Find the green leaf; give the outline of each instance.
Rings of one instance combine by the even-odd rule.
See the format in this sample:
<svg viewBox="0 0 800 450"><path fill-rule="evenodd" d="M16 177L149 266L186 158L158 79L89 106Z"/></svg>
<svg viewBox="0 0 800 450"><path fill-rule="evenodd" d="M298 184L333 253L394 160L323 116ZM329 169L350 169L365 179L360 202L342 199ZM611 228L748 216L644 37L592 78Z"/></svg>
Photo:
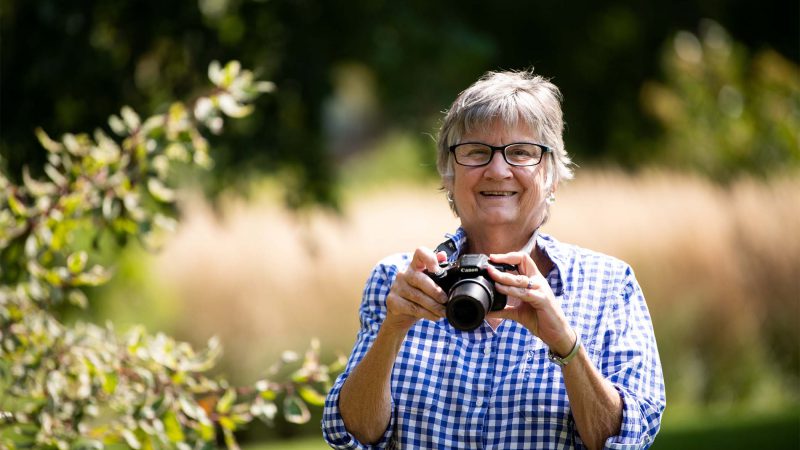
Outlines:
<svg viewBox="0 0 800 450"><path fill-rule="evenodd" d="M218 402L216 407L216 411L222 414L226 414L230 411L233 404L236 399L236 394L235 389L230 388L232 389L228 389Z"/></svg>
<svg viewBox="0 0 800 450"><path fill-rule="evenodd" d="M231 429L223 428L224 439L228 450L239 450L240 448Z"/></svg>
<svg viewBox="0 0 800 450"><path fill-rule="evenodd" d="M220 426L225 430L235 431L236 427L236 424L230 417L226 416L220 416L219 419Z"/></svg>
<svg viewBox="0 0 800 450"><path fill-rule="evenodd" d="M73 289L69 291L67 298L70 303L81 308L85 309L88 305L88 299L85 293L79 289Z"/></svg>
<svg viewBox="0 0 800 450"><path fill-rule="evenodd" d="M169 440L174 443L182 442L186 439L182 428L174 411L169 410L162 418L165 428L165 432Z"/></svg>
<svg viewBox="0 0 800 450"><path fill-rule="evenodd" d="M210 423L200 422L197 429L199 435L202 440L207 442L215 440L216 434L214 426Z"/></svg>
<svg viewBox="0 0 800 450"><path fill-rule="evenodd" d="M304 385L299 388L298 391L300 397L308 403L315 406L324 406L325 400L326 397L318 392L310 386Z"/></svg>
<svg viewBox="0 0 800 450"><path fill-rule="evenodd" d="M69 270L72 274L77 274L83 271L86 265L88 258L88 254L84 251L79 251L71 254L67 259L67 266Z"/></svg>
<svg viewBox="0 0 800 450"><path fill-rule="evenodd" d="M113 371L106 372L103 378L102 388L104 392L108 394L112 394L115 390L117 386L118 382L118 376L115 370L111 370Z"/></svg>
<svg viewBox="0 0 800 450"><path fill-rule="evenodd" d="M303 424L308 422L310 418L310 412L307 406L300 398L295 395L287 395L283 402L284 417L287 422L298 424Z"/></svg>
<svg viewBox="0 0 800 450"><path fill-rule="evenodd" d="M14 214L23 218L28 217L28 211L22 202L19 201L14 194L9 192L7 197L9 206Z"/></svg>

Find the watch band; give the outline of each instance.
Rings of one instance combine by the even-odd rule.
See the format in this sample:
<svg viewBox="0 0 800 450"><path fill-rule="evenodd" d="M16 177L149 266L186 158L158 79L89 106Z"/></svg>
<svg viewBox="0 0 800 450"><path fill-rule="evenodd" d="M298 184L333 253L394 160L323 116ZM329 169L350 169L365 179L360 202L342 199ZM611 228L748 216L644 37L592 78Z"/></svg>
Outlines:
<svg viewBox="0 0 800 450"><path fill-rule="evenodd" d="M571 351L565 356L561 357L552 352L552 350L548 350L548 359L559 366L562 367L566 366L578 353L582 344L580 334L576 331L576 340L574 345Z"/></svg>

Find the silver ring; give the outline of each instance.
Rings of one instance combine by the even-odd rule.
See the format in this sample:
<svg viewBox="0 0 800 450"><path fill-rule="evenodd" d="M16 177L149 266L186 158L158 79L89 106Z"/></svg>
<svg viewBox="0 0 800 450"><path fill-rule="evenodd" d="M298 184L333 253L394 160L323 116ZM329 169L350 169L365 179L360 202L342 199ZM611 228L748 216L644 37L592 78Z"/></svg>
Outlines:
<svg viewBox="0 0 800 450"><path fill-rule="evenodd" d="M528 290L533 289L534 285L534 282L532 278L529 278L527 285L527 288Z"/></svg>

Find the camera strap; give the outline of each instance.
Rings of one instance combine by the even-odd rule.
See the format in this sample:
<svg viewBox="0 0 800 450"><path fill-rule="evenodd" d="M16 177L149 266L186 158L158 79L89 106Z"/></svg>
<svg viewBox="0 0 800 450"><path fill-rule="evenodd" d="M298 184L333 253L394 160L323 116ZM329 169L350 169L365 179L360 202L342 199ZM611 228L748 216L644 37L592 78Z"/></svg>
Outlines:
<svg viewBox="0 0 800 450"><path fill-rule="evenodd" d="M450 261L457 250L456 243L451 239L447 239L447 240L438 245L434 251L434 255L441 251L445 253L447 257L447 261ZM527 254L531 255L536 243L538 235L538 229L534 231L534 232L528 242L523 247L520 251Z"/></svg>
<svg viewBox="0 0 800 450"><path fill-rule="evenodd" d="M438 245L434 251L434 254L438 254L440 252L445 252L447 259L447 261L451 261L452 257L455 253L457 249L456 243L451 239L447 239L447 240Z"/></svg>

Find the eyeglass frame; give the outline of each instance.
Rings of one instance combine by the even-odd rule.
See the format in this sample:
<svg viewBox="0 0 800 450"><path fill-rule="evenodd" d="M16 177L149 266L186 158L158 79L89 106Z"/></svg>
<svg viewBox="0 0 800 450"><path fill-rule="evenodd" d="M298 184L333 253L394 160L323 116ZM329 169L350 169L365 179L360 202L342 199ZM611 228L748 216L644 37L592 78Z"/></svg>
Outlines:
<svg viewBox="0 0 800 450"><path fill-rule="evenodd" d="M494 157L495 152L500 151L505 162L510 165L516 167L528 167L535 166L541 163L546 153L552 153L553 149L548 146L541 144L529 142L516 142L500 146L494 146L480 142L463 142L449 146L449 150L453 155L454 160L456 163L465 167L482 167L488 165ZM483 145L491 149L491 153L489 158L485 163L478 165L468 165L459 162L455 152L456 148L462 145L466 145L468 144L476 144ZM517 164L509 161L505 152L506 149L511 146L520 144L533 145L539 147L542 151L539 160L531 164Z"/></svg>

